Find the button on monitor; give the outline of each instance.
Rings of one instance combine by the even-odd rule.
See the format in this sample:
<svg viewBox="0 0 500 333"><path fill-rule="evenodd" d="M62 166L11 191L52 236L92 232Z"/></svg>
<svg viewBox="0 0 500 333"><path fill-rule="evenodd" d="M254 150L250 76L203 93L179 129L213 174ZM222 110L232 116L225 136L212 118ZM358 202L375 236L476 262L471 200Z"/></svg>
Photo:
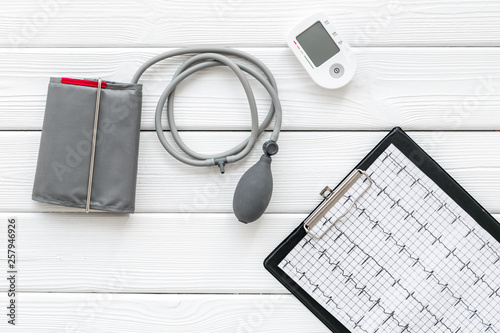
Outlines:
<svg viewBox="0 0 500 333"><path fill-rule="evenodd" d="M331 66L329 71L331 76L335 78L339 78L343 76L345 71L343 66L340 64L336 63Z"/></svg>

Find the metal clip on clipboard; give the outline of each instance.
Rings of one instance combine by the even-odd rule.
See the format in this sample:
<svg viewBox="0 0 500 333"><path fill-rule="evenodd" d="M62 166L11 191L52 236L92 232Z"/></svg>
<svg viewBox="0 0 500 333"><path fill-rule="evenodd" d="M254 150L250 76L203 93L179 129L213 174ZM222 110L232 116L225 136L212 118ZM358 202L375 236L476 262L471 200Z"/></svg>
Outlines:
<svg viewBox="0 0 500 333"><path fill-rule="evenodd" d="M325 199L319 206L304 222L304 230L315 239L320 239L332 228L334 224L347 215L358 201L368 190L372 186L373 182L366 172L360 169L355 169L338 187L334 192L327 185L319 194ZM368 182L367 188L366 186L356 199L355 198L349 208L340 216L332 222L326 230L322 232L319 236L312 232L312 229L320 220L345 194L363 175Z"/></svg>

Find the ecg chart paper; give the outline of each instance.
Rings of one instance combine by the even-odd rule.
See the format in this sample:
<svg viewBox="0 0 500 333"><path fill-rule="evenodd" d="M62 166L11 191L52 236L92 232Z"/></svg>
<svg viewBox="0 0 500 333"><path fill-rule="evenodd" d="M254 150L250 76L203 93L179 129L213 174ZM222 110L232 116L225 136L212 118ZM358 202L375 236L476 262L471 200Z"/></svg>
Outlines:
<svg viewBox="0 0 500 333"><path fill-rule="evenodd" d="M353 333L362 332L379 333L414 332L473 333L483 332L500 333L500 244L400 151L391 144L366 171L373 183L367 191L354 205L347 215L340 220L319 240L307 234L279 264L280 268L314 299ZM366 188L366 178L360 178L344 195L340 201L312 228L327 229L333 221L350 207L358 194Z"/></svg>

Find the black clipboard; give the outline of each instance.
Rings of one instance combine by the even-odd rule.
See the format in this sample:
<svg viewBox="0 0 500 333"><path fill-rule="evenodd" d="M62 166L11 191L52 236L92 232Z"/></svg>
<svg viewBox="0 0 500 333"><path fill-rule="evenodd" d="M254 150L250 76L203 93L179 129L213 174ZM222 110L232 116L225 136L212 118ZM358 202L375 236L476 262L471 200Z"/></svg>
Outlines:
<svg viewBox="0 0 500 333"><path fill-rule="evenodd" d="M460 206L485 230L500 243L500 224L462 187L400 128L396 126L352 171L359 169L365 170L392 144L397 148L434 182L452 199ZM265 268L296 297L331 330L336 333L351 333L343 324L333 316L290 278L278 265L285 257L306 235L303 222L265 259L264 264ZM347 177L340 183L341 184L345 181ZM323 203L322 201L317 208Z"/></svg>

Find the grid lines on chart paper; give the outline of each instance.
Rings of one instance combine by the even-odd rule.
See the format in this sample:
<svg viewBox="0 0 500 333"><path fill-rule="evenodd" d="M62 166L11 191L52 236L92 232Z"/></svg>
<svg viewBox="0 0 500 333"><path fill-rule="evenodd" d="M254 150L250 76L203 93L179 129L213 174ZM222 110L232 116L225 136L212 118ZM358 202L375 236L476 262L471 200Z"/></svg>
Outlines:
<svg viewBox="0 0 500 333"><path fill-rule="evenodd" d="M347 215L340 220L319 240L306 235L280 263L279 267L315 300L343 324L351 332L381 333L408 332L440 332L451 333L474 332L500 333L500 244L400 151L391 144L366 171L373 183L366 193L357 201ZM366 179L360 178L313 228L326 230L345 211L366 187Z"/></svg>

